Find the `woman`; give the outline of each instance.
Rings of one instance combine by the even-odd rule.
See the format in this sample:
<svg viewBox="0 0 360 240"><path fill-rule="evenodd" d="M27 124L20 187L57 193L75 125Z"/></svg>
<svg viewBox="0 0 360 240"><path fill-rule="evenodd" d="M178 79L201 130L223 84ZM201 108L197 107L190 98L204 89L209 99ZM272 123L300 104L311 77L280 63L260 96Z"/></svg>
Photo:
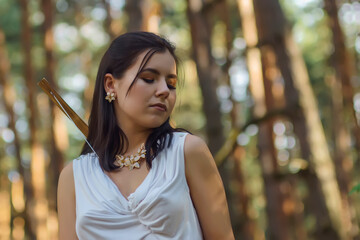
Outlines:
<svg viewBox="0 0 360 240"><path fill-rule="evenodd" d="M176 100L177 72L177 58L174 52L175 48L166 40L154 34L145 32L125 33L114 40L102 58L97 76L89 122L89 133L80 157L69 164L61 172L58 189L58 210L60 239L194 239L234 239L232 231L223 186L214 161L206 145L200 138L170 126L169 119Z"/></svg>

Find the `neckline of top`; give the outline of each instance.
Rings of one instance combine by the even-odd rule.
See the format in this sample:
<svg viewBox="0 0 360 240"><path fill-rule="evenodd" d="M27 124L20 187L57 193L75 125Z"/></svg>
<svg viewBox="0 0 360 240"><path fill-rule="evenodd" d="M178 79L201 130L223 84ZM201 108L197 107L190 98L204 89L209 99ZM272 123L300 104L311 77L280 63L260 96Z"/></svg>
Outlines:
<svg viewBox="0 0 360 240"><path fill-rule="evenodd" d="M117 192L121 199L127 203L128 205L134 198L139 197L140 197L142 192L144 192L145 185L147 185L150 180L151 175L152 177L152 172L154 172L154 168L156 164L156 158L153 159L152 164L152 168L151 168L146 176L139 186L133 191L135 192L130 193L127 197L123 194L122 193L115 183L104 171L101 167L97 156L95 156L96 158L96 168L100 171L103 176ZM138 199L141 200L143 199Z"/></svg>

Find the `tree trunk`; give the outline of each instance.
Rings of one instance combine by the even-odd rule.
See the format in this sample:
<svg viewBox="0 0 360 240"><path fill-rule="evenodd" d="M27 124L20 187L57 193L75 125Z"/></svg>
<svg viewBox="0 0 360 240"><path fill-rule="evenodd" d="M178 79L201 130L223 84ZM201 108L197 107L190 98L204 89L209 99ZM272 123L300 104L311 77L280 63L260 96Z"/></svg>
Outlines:
<svg viewBox="0 0 360 240"><path fill-rule="evenodd" d="M246 187L244 174L243 173L242 162L245 158L245 151L241 146L237 146L234 151L231 158L234 162L233 173L234 171L234 180L237 182L236 189L233 194L233 199L235 200L233 204L236 210L233 214L232 222L234 231L235 238L245 240L251 240L256 238L256 226L253 217L251 217L250 212L252 211L250 202L251 202L248 191Z"/></svg>
<svg viewBox="0 0 360 240"><path fill-rule="evenodd" d="M319 205L326 206L329 217L329 226L326 227L330 236L323 239L336 239L343 236L343 226L338 217L342 213L340 195L335 176L334 166L330 155L318 112L316 101L309 82L308 76L301 54L298 50L288 31L285 18L281 9L278 1L274 0L254 0L254 6L256 14L259 33L260 45L264 44L268 44L272 45L276 54L278 65L285 82L285 93L288 110L299 104L301 108L289 115L294 123L294 128L299 123L303 131L301 134L295 130L299 137L305 137L307 141L302 141L304 145L300 146L309 150L310 154L306 159L311 161L310 168L314 167L316 175L313 179L319 179L320 184L314 183L309 183L309 190L314 185L320 185L324 198L317 199ZM272 9L271 14L267 9ZM303 117L304 121L298 122ZM317 216L319 220L321 216Z"/></svg>
<svg viewBox="0 0 360 240"><path fill-rule="evenodd" d="M298 183L299 181L297 177L292 177L288 178L288 182L285 185L286 188L288 188L287 194L285 196L285 203L284 207L286 210L288 217L290 223L293 228L292 231L292 239L297 240L307 240L308 236L305 225L305 220L303 203L299 195L298 188Z"/></svg>
<svg viewBox="0 0 360 240"><path fill-rule="evenodd" d="M25 209L25 201L27 197L24 196L24 185L23 178L14 176L11 180L11 206L12 215L11 213L12 231L12 240L23 240L25 235L31 239L36 238L30 232L29 234L30 226L29 227L30 221L26 214Z"/></svg>
<svg viewBox="0 0 360 240"><path fill-rule="evenodd" d="M331 219L330 212L338 211L336 204L331 203L330 199L331 189L323 184L335 184L335 195L337 188L335 179L328 183L325 177L319 176L321 169L320 165L315 164L320 161L326 161L324 169L331 174L335 174L332 162L325 138L321 123L318 115L316 103L308 80L301 85L301 89L296 89L293 82L293 73L289 71L296 71L296 74L301 74L299 70L291 70L290 62L297 60L293 58L301 58L301 54L292 57L288 56L287 51L284 47L285 43L283 45L274 43L273 45L277 56L279 66L285 81L285 95L288 112L288 116L293 124L295 134L298 138L301 151L302 158L309 162L308 168L300 175L304 178L309 190L308 200L310 212L314 214L317 220L314 234L317 239L338 239L339 237L336 229L337 223L335 218ZM299 91L304 91L307 98L314 100L300 106L299 95ZM323 150L325 157L318 154L319 150L311 146L311 141L315 141L319 148ZM318 128L311 128L308 124L316 124ZM321 142L316 140L317 136L321 136ZM303 79L308 75L304 75L301 80L305 80ZM305 89L306 84L309 86ZM317 119L313 118L317 115Z"/></svg>
<svg viewBox="0 0 360 240"><path fill-rule="evenodd" d="M338 19L338 8L335 0L325 0L324 7L328 15L328 24L332 31L332 40L334 48L334 52L330 61L335 70L336 76L330 77L330 81L332 90L333 104L333 120L335 144L334 158L336 167L336 173L342 199L343 213L342 218L344 222L345 230L346 234L349 239L360 239L360 235L353 205L348 195L350 188L352 163L349 130L353 133L359 160L360 156L360 129L357 120L353 102L354 92L351 82L351 77L354 71L354 65L353 65L345 45L345 38Z"/></svg>
<svg viewBox="0 0 360 240"><path fill-rule="evenodd" d="M273 124L271 124L268 130L272 141L271 148L273 152L272 154L274 157L272 178L277 182L283 203L279 203L283 212L287 225L288 223L289 234L286 238L306 240L307 238L305 228L303 221L299 221L299 219L303 219L303 211L296 211L295 207L300 200L295 197L297 196L295 188L291 187L291 185L296 186L296 178L291 178L280 172L276 157L277 153L274 146L273 128ZM265 90L265 98L267 111L274 111L274 109L280 109L285 106L283 86L279 86L281 83L281 72L277 65L277 58L274 49L269 45L264 45L260 47L261 54L262 72ZM259 41L263 40L261 35L259 32ZM273 217L269 216L269 221L272 221ZM267 171L271 171L271 169ZM291 237L296 236L298 237Z"/></svg>
<svg viewBox="0 0 360 240"><path fill-rule="evenodd" d="M338 239L338 233L336 233L336 224L330 218L330 211L335 211L334 205L330 206L329 198L330 188L326 189L327 195L323 185L326 181L325 178L319 178L320 165L316 170L315 166L315 162L321 160L320 155L317 155L316 150L310 146L311 141L317 141L311 138L313 138L322 134L322 141L318 142L319 146L317 147L325 147L324 152L327 156L324 160L328 162L327 171L333 173L333 167L327 147L323 130L319 118L315 121L314 119L309 119L311 115L304 115L307 113L306 109L316 108L315 101L309 86L307 91L308 97L312 97L314 101L305 106L299 106L299 90L295 89L293 81L293 74L290 70L289 64L291 60L287 53L287 50L280 44L273 43L277 56L279 65L285 81L285 95L288 113L288 117L289 117L294 126L294 134L298 137L302 158L309 162L308 168L301 174L308 186L309 191L308 200L310 212L314 214L317 220L314 234L317 239ZM309 126L309 120L314 124L320 125L320 129L315 129L313 134L308 132L312 130ZM316 110L312 110L314 114L318 114ZM301 58L301 54L294 57ZM317 158L313 157L314 153Z"/></svg>
<svg viewBox="0 0 360 240"><path fill-rule="evenodd" d="M342 96L344 108L344 114L345 122L350 123L352 132L353 132L355 138L355 142L357 147L358 159L360 159L360 127L357 120L353 99L354 99L354 91L353 87L351 83L351 78L355 71L354 70L355 66L346 48L345 43L345 37L340 25L338 17L338 8L335 0L324 0L324 8L328 15L328 25L331 30L332 34L332 39L334 50L333 54L331 58L331 64L334 68L336 73L336 80L340 83L342 92Z"/></svg>
<svg viewBox="0 0 360 240"><path fill-rule="evenodd" d="M61 110L57 108L53 102L50 102L50 143L51 153L50 166L48 174L51 186L57 186L59 176L64 164L64 159L63 152L68 148L68 137L66 128ZM55 79L55 61L53 51L54 50L53 23L54 9L52 0L42 0L41 5L44 16L43 31L44 38L45 58L46 63L45 68L46 78L56 91L57 89L57 85ZM49 190L49 206L51 210L56 210L56 188L52 187Z"/></svg>
<svg viewBox="0 0 360 240"><path fill-rule="evenodd" d="M13 131L14 135L14 144L16 149L15 153L16 157L16 162L19 172L22 178L24 175L24 169L21 163L21 157L20 140L15 125L16 120L14 110L13 112L13 107L16 97L15 89L10 85L10 73L9 75L10 67L10 63L7 54L5 42L5 36L2 30L0 28L0 85L3 90L2 99L5 109L9 118L9 128Z"/></svg>
<svg viewBox="0 0 360 240"><path fill-rule="evenodd" d="M253 118L260 118L265 115L266 111L264 85L262 73L261 58L260 51L257 47L258 41L257 29L252 0L237 0L241 19L243 34L247 46L246 57L247 64L249 75L250 80L249 87L254 103L252 111Z"/></svg>
<svg viewBox="0 0 360 240"><path fill-rule="evenodd" d="M204 11L204 6L202 2L198 1L198 5L193 1L187 0L187 16L190 27L191 38L192 42L192 57L195 61L199 83L202 94L202 98L203 102L202 106L206 121L206 133L209 148L212 154L215 154L222 146L225 140L223 134L223 128L221 119L222 115L220 111L220 104L216 93L218 73L219 68L217 66L211 54L211 26L207 15ZM223 182L227 198L227 199L231 199L231 192L229 188L230 184L229 167L226 163L219 167L219 171ZM229 203L229 212L233 213L233 205Z"/></svg>
<svg viewBox="0 0 360 240"><path fill-rule="evenodd" d="M286 44L289 54L290 59L292 59L291 64L292 73L294 84L299 93L299 103L303 110L303 114L305 119L306 129L303 133L306 137L308 147L311 153L310 158L306 158L310 161L310 165L319 180L319 184L322 190L324 196L327 209L330 219L331 226L330 224L327 232L330 233L334 230L332 237L324 238L325 239L336 239L344 237L344 227L339 218L342 211L340 194L336 179L335 169L330 155L325 136L323 127L321 123L315 97L310 85L310 83L304 61L303 61L302 56L291 36L287 35L286 38ZM312 182L309 186L313 186ZM317 199L317 201L322 200L323 199Z"/></svg>
<svg viewBox="0 0 360 240"><path fill-rule="evenodd" d="M211 54L211 45L210 41L211 35L211 28L206 20L205 16L201 14L202 6L195 6L193 1L187 0L187 16L189 21L192 43L192 56L196 63L198 77L203 99L203 109L206 120L206 132L210 151L214 154L218 151L224 142L223 129L221 119L220 105L216 93L217 84L216 80L217 74L215 70L217 67Z"/></svg>
<svg viewBox="0 0 360 240"><path fill-rule="evenodd" d="M32 41L32 34L29 19L28 1L24 0L20 0L20 2L22 13L22 45L24 56L24 69L23 71L25 83L27 90L27 98L28 120L30 131L30 135L29 144L31 151L32 160L35 158L41 158L41 156L36 156L36 148L40 146L39 142L37 138L36 119L38 116L38 114L35 102L34 94L36 94L35 83L33 78L34 74L33 71L31 51ZM30 192L26 194L26 198L30 200L30 207L28 203L26 209L37 204L38 201L42 201L42 199L34 198L39 196L33 191L37 191L38 186L28 186L31 181L24 181L25 189L32 189L31 194ZM36 220L36 215L32 214L30 215L34 218L31 222L25 221L26 225L31 223L34 224L33 229L37 229L38 218ZM34 161L31 161L32 169L34 168ZM32 173L32 179L36 178L33 171ZM27 236L30 233L26 233Z"/></svg>
<svg viewBox="0 0 360 240"><path fill-rule="evenodd" d="M2 174L0 178L0 207L1 205L0 212L0 239L10 239L11 233L10 224L11 226L11 213L10 196L9 192L10 188L9 180L6 174Z"/></svg>
<svg viewBox="0 0 360 240"><path fill-rule="evenodd" d="M143 30L143 15L142 6L146 0L127 0L126 2L125 9L124 9L127 14L128 18L127 29L127 31L136 31Z"/></svg>
<svg viewBox="0 0 360 240"><path fill-rule="evenodd" d="M277 178L278 172L277 163L273 141L272 133L273 125L271 121L265 123L261 123L259 127L258 143L259 151L259 157L261 165L264 183L265 192L266 200L266 208L268 223L267 235L270 240L290 240L290 233L289 231L290 227L287 221L284 211L283 212L284 198L283 193L281 187L281 181Z"/></svg>
<svg viewBox="0 0 360 240"><path fill-rule="evenodd" d="M348 239L359 239L359 232L354 208L350 198L349 199L351 169L354 167L351 159L351 139L343 118L344 112L342 98L340 88L341 90L341 83L334 78L336 77L329 76L327 80L330 84L332 100L332 111L334 147L334 160L337 179L341 194L343 211L341 219L344 221L345 231Z"/></svg>
<svg viewBox="0 0 360 240"><path fill-rule="evenodd" d="M315 196L319 199L311 198L318 203L317 209L326 210L322 212L316 211L318 223L322 227L318 228L323 239L338 239L337 231L342 236L341 224L336 216L341 212L339 193L336 183L333 164L330 157L321 123L318 115L314 97L310 87L308 77L299 52L294 50L293 42L289 40L286 30L286 22L278 2L274 0L270 1L255 0L254 5L256 21L251 16L251 2L248 0L239 1L243 24L244 35L249 48L247 52L248 60L248 65L253 68L252 74L250 70L250 79L257 78L256 83L250 82L250 89L255 89L251 92L258 92L254 95L255 107L254 112L255 116L264 115L266 108L263 103L264 94L259 79L262 79L259 73L260 66L258 62L260 53L254 47L261 47L265 45L271 46L274 50L278 67L285 82L285 93L287 109L291 109L289 116L294 123L295 127L294 131L299 136L302 153L305 158L304 153L308 152L306 160L311 160L314 166L315 172L311 171L312 166L310 163L310 169L307 180L310 192L314 190L316 194L309 196ZM254 33L254 29L258 30L259 37ZM302 101L299 104L299 97ZM301 128L302 132L297 131ZM326 233L321 230L327 230ZM297 107L298 104L301 108Z"/></svg>
<svg viewBox="0 0 360 240"><path fill-rule="evenodd" d="M290 237L289 228L282 207L284 201L280 186L281 182L277 178L278 170L275 149L273 142L272 129L272 120L259 124L258 143L260 164L261 166L264 183L266 202L267 221L268 227L266 235L271 239L288 240ZM250 79L250 90L254 103L252 111L255 119L265 115L270 103L266 97L271 98L271 94L264 92L270 88L266 86L267 82L264 78L262 66L261 52L256 46L258 40L256 23L255 18L253 4L250 0L238 0L244 38L247 44L247 50L246 55L248 68Z"/></svg>
<svg viewBox="0 0 360 240"><path fill-rule="evenodd" d="M33 237L35 236L31 227L31 215L29 211L29 207L30 201L33 195L33 191L30 180L31 178L30 173L24 169L21 160L21 155L20 140L15 125L15 114L13 110L13 106L16 97L15 90L10 86L9 81L9 75L10 63L7 56L5 42L5 36L0 28L0 84L3 89L3 101L7 114L9 117L9 128L13 131L14 135L14 140L16 159L16 163L20 176L20 181L24 181L24 192L26 197L25 201L26 207L24 211L18 214L25 220L25 230L28 236Z"/></svg>
<svg viewBox="0 0 360 240"><path fill-rule="evenodd" d="M115 24L112 18L111 13L111 8L110 3L106 0L101 0L101 1L104 6L104 8L106 12L106 17L103 25L109 35L111 40L113 40L116 36L115 32L114 31L114 24Z"/></svg>
<svg viewBox="0 0 360 240"><path fill-rule="evenodd" d="M152 0L126 0L125 11L127 14L128 18L127 27L127 31L148 31L152 30L152 32L157 32L157 25L153 30L149 24L149 19L151 15L153 8L154 4L153 4Z"/></svg>
<svg viewBox="0 0 360 240"><path fill-rule="evenodd" d="M100 1L103 3L105 11L106 11L106 17L104 23L104 29L106 29L108 34L109 34L111 40L115 38L115 35L112 29L113 21L111 14L111 7L109 2L105 0Z"/></svg>
<svg viewBox="0 0 360 240"><path fill-rule="evenodd" d="M236 146L228 160L233 162L233 172L232 181L236 182L236 190L232 191L231 198L228 200L230 209L233 209L230 214L234 233L236 239L250 240L255 238L256 226L254 219L250 216L251 208L250 202L251 200L246 185L246 181L243 173L242 162L245 157L245 152L243 148L239 146ZM226 38L225 46L227 51L226 56L226 62L222 68L223 78L225 78L225 83L231 88L230 76L229 75L229 70L232 64L232 59L230 55L234 38L231 27L230 16L227 1L221 1L216 3L217 7L213 7L212 13L216 14L217 13L222 21L226 25L225 32ZM230 113L231 123L232 130L238 128L240 121L238 114L239 103L235 101L231 93L230 99L233 106Z"/></svg>

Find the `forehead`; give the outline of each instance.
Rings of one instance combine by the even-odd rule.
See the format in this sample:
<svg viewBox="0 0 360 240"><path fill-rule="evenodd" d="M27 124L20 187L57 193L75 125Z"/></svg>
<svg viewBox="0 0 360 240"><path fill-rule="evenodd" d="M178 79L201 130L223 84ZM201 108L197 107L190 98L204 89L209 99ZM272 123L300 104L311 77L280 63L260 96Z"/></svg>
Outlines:
<svg viewBox="0 0 360 240"><path fill-rule="evenodd" d="M152 68L157 70L160 72L168 73L172 73L175 74L176 72L176 63L174 58L167 49L166 51L162 52L155 52L147 61L144 67L142 68ZM135 69L139 69L142 62L144 58L148 51L145 51L139 55L136 61L135 66L137 66L137 68Z"/></svg>

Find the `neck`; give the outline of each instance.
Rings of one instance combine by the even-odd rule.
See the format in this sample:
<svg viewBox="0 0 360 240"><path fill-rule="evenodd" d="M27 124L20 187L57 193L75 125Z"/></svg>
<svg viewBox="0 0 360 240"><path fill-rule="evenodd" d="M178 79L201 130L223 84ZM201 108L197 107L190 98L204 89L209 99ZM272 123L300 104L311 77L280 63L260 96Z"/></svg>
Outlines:
<svg viewBox="0 0 360 240"><path fill-rule="evenodd" d="M129 145L127 150L124 154L130 153L128 154L130 154L137 150L141 145L143 143L145 144L146 141L151 132L151 129L149 129L141 131L132 131L128 129L122 129L126 136L128 140Z"/></svg>

